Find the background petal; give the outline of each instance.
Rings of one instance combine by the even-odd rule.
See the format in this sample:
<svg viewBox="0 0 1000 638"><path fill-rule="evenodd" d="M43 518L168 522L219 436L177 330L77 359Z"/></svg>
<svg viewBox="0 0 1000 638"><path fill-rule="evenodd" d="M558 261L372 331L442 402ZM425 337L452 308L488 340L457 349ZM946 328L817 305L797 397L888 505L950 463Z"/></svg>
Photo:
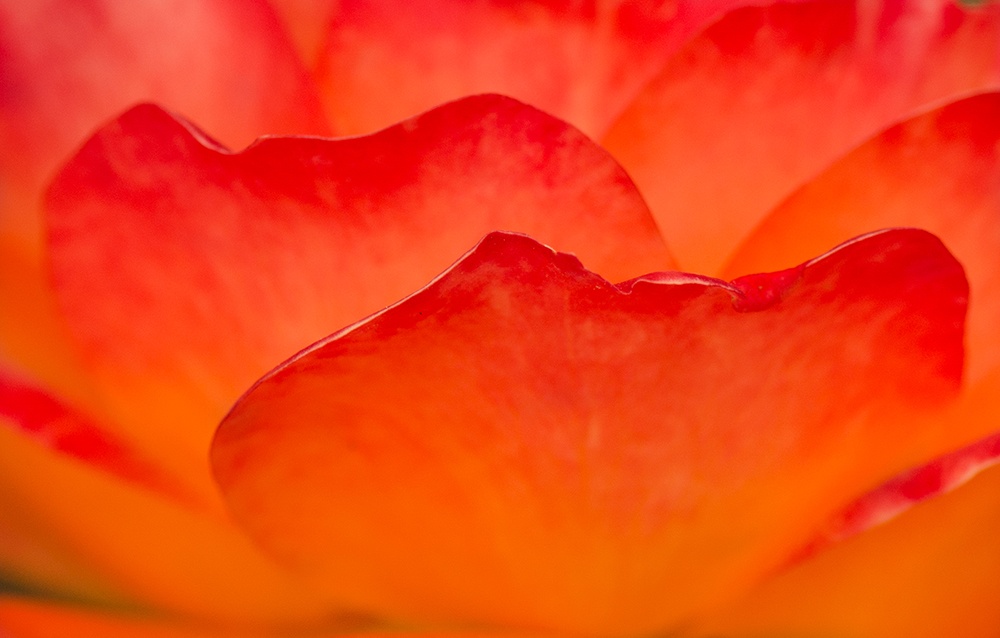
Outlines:
<svg viewBox="0 0 1000 638"><path fill-rule="evenodd" d="M401 3L388 0L349 0L321 13L322 4L312 4L309 15L325 14L330 29L315 68L329 117L344 132L369 132L449 100L477 93L501 93L515 97L573 123L589 135L598 137L675 51L711 21L733 7L748 4L754 0L677 0L651 3L643 0L566 2L562 0L520 0L513 2L474 2L423 0ZM281 3L286 15L302 14L303 2ZM305 38L314 38L314 32L293 26Z"/></svg>
<svg viewBox="0 0 1000 638"><path fill-rule="evenodd" d="M729 274L772 268L804 258L832 242L879 228L903 225L924 228L938 235L962 262L973 291L967 330L967 359L968 383L975 383L1000 364L1000 276L997 258L1000 253L1000 93L991 93L956 102L893 127L840 160L778 207L741 245L724 271Z"/></svg>
<svg viewBox="0 0 1000 638"><path fill-rule="evenodd" d="M669 629L698 607L734 592L786 558L839 504L912 463L941 432L911 413L938 405L957 393L966 287L960 267L931 234L899 229L859 239L799 268L724 282L680 273L659 273L613 286L575 261L519 235L493 233L453 267L415 295L307 350L266 377L238 402L219 428L212 450L213 467L227 501L254 539L351 607L410 620L466 622L602 635L637 634Z"/></svg>
<svg viewBox="0 0 1000 638"><path fill-rule="evenodd" d="M328 129L311 81L272 10L263 1L201 0L155 0L139 4L112 0L26 0L0 5L0 149L0 271L0 355L61 389L71 387L80 374L67 363L71 356L59 346L61 337L47 293L48 283L39 261L42 248L40 205L42 190L57 168L97 125L138 101L159 101L198 120L228 144L244 145L263 133L325 133Z"/></svg>
<svg viewBox="0 0 1000 638"><path fill-rule="evenodd" d="M0 555L0 572L5 580L30 591L78 601L97 602L133 609L151 609L205 621L285 626L312 625L336 622L338 609L261 554L241 533L225 520L199 514L73 458L55 452L14 427L4 418L0 423Z"/></svg>
<svg viewBox="0 0 1000 638"><path fill-rule="evenodd" d="M845 153L888 126L941 101L1000 86L1000 6L993 4L975 9L962 8L949 0L863 2L823 1L736 10L704 32L673 59L605 136L605 144L635 179L684 269L714 274L740 240L785 196Z"/></svg>
<svg viewBox="0 0 1000 638"><path fill-rule="evenodd" d="M182 474L202 476L207 491L213 491L203 459L212 431L227 409L253 381L299 349L395 301L430 280L489 231L498 228L525 231L576 251L585 261L623 278L670 266L672 262L645 207L627 176L605 152L567 125L509 98L482 96L450 104L369 137L338 140L277 138L263 140L240 153L228 153L182 122L152 106L137 108L99 132L57 178L48 200L52 268L57 295L89 367L118 418L150 453L165 458Z"/></svg>

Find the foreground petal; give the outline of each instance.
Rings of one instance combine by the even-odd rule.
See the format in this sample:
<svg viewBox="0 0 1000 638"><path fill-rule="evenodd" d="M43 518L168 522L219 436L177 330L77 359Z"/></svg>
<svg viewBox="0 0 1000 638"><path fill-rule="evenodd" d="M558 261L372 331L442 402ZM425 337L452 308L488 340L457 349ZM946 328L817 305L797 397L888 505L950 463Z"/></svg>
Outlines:
<svg viewBox="0 0 1000 638"><path fill-rule="evenodd" d="M684 268L715 273L741 238L792 190L873 134L930 105L975 91L1000 87L1000 5L965 10L947 0L871 3L824 0L737 10L718 23L680 52L609 132L604 143L635 179Z"/></svg>
<svg viewBox="0 0 1000 638"><path fill-rule="evenodd" d="M341 131L370 132L435 105L470 94L501 93L520 99L569 121L591 136L599 136L673 53L712 20L733 7L748 4L754 0L680 0L664 4L632 0L572 3L551 0L510 2L352 0L338 3L330 19L330 31L316 71L330 118Z"/></svg>
<svg viewBox="0 0 1000 638"><path fill-rule="evenodd" d="M823 246L873 229L900 225L922 227L938 235L963 264L972 290L967 336L968 381L975 382L1000 363L1000 273L997 258L1000 253L1000 93L991 93L960 101L915 118L886 131L842 159L778 207L741 246L724 272L734 273L773 268L808 257Z"/></svg>
<svg viewBox="0 0 1000 638"><path fill-rule="evenodd" d="M233 155L159 109L147 105L130 111L91 140L55 181L48 200L52 268L57 295L87 362L123 424L129 425L149 451L170 459L187 474L204 471L204 454L213 429L233 401L258 377L298 350L337 329L382 308L427 282L489 231L498 228L529 232L575 250L583 259L622 278L669 266L671 260L645 207L626 175L603 150L563 123L515 101L494 95L452 103L369 137L338 140L271 137Z"/></svg>
<svg viewBox="0 0 1000 638"><path fill-rule="evenodd" d="M947 434L915 427L910 410L937 405L955 395L961 367L961 327L967 288L960 267L931 234L901 229L859 239L796 269L725 282L681 273L659 273L613 286L572 259L518 235L493 233L432 284L398 304L319 343L270 374L241 399L220 426L211 454L216 477L235 515L261 544L341 600L373 613L421 621L459 621L609 636L668 629L694 610L738 589L775 565L840 503L914 461L916 443Z"/></svg>

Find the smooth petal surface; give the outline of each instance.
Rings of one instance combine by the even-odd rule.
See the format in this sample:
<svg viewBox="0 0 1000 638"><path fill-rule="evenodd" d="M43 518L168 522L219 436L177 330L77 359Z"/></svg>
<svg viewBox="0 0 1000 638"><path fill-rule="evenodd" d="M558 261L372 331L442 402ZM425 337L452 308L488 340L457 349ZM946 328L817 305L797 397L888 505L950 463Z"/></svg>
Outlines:
<svg viewBox="0 0 1000 638"><path fill-rule="evenodd" d="M49 283L42 267L41 194L49 179L94 128L139 100L165 103L200 122L226 143L244 145L263 133L325 133L328 129L312 82L270 8L259 0L156 0L137 3L112 0L21 0L0 3L0 282L0 356L69 395L82 384L80 371L72 365L48 292Z"/></svg>
<svg viewBox="0 0 1000 638"><path fill-rule="evenodd" d="M69 456L54 452L4 419L0 423L0 572L6 581L64 599L100 602L126 608L150 608L207 622L286 627L336 624L336 608L261 554L229 523L197 515L187 509Z"/></svg>
<svg viewBox="0 0 1000 638"><path fill-rule="evenodd" d="M107 0L30 0L4 4L0 11L0 74L4 79L0 104L0 172L6 185L2 194L2 235L27 236L35 243L37 199L44 182L94 126L139 101L160 101L196 120L225 143L243 146L264 133L324 133L327 129L309 78L270 8L265 2L221 0L161 0L138 5Z"/></svg>
<svg viewBox="0 0 1000 638"><path fill-rule="evenodd" d="M195 504L192 496L176 478L170 476L126 442L106 430L82 413L8 371L0 368L0 421L27 435L54 451L77 459L118 478L151 490L162 496L190 505Z"/></svg>
<svg viewBox="0 0 1000 638"><path fill-rule="evenodd" d="M515 97L575 124L590 136L600 136L665 61L709 22L735 6L750 4L753 0L675 0L668 2L647 2L643 0L566 2L562 0L518 0L514 2L476 2L421 0L402 3L387 0L350 0L338 3L330 18L330 30L316 70L330 119L342 132L369 132L449 100L477 93L499 93Z"/></svg>
<svg viewBox="0 0 1000 638"><path fill-rule="evenodd" d="M430 280L489 231L498 228L528 232L576 251L581 258L622 278L669 266L671 260L644 205L624 172L597 146L561 122L508 98L486 96L455 102L370 137L338 140L291 138L264 139L241 153L229 153L158 108L147 106L130 111L91 140L55 181L48 200L52 268L57 295L88 365L117 414L150 453L159 454L188 475L204 471L204 454L217 421L251 383L297 350L397 300Z"/></svg>
<svg viewBox="0 0 1000 638"><path fill-rule="evenodd" d="M967 330L967 379L973 384L1000 364L1000 269L1000 93L990 93L951 104L893 127L843 158L777 208L738 249L724 271L730 274L772 268L806 258L831 242L879 228L902 225L924 228L938 235L963 264L973 293Z"/></svg>
<svg viewBox="0 0 1000 638"><path fill-rule="evenodd" d="M685 636L724 637L770 638L776 636L837 636L874 638L962 636L972 638L995 638L1000 621L995 584L1000 568L1000 549L995 532L1000 522L1000 436L994 435L903 475L853 503L834 519L825 541L835 541L839 535L856 533L858 526L877 525L836 545L826 547L765 583L738 602L718 610ZM997 412L967 411L965 416L996 422ZM993 376L991 389L993 404L1000 388L1000 375Z"/></svg>
<svg viewBox="0 0 1000 638"><path fill-rule="evenodd" d="M895 230L858 239L798 268L725 282L681 273L658 273L613 286L575 260L519 235L493 233L433 283L396 305L316 345L259 381L222 422L211 452L216 477L234 514L266 549L343 601L364 611L411 620L461 622L606 635L645 633L673 628L694 610L739 590L782 560L843 502L910 464L940 432L914 427L914 414L953 398L959 381L966 284L961 269L936 238L920 230Z"/></svg>
<svg viewBox="0 0 1000 638"><path fill-rule="evenodd" d="M605 138L605 144L635 179L683 268L699 272L716 273L736 245L772 208L804 182L869 137L923 109L954 97L1000 86L1000 5L964 9L948 0L863 2L822 1L735 10L682 50L624 114Z"/></svg>
<svg viewBox="0 0 1000 638"><path fill-rule="evenodd" d="M293 636L297 638L398 638L401 634L411 638L539 638L530 634L519 634L496 632L462 632L408 631L402 634L397 630L368 630L356 633L345 629L340 631L318 629L289 632L278 630L274 631L192 625L174 620L124 613L119 610L91 608L7 597L0 597L0 634L7 638L49 638L66 636L94 638L286 638Z"/></svg>

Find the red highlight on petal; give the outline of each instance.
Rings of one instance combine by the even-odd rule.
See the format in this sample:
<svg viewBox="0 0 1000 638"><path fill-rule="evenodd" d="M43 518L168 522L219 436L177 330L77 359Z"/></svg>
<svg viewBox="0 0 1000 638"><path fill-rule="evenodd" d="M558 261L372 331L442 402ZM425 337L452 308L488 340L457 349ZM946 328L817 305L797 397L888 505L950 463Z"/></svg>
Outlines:
<svg viewBox="0 0 1000 638"><path fill-rule="evenodd" d="M572 250L591 265L622 278L673 264L645 205L626 174L605 151L570 126L531 107L501 96L478 96L448 104L370 136L336 140L313 138L265 138L239 153L227 152L187 123L154 106L139 106L98 132L55 179L46 204L55 293L90 372L121 421L135 426L148 452L161 455L188 475L200 470L211 433L227 409L252 382L296 351L394 302L430 280L487 233L496 228L530 233Z"/></svg>

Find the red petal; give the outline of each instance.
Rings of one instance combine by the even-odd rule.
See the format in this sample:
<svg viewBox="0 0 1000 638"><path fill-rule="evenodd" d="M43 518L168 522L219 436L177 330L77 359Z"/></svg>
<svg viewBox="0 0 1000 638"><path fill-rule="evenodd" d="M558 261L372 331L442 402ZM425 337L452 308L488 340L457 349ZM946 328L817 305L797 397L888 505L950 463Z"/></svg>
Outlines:
<svg viewBox="0 0 1000 638"><path fill-rule="evenodd" d="M138 107L101 131L57 178L48 201L53 273L57 294L87 361L121 420L138 431L151 452L173 458L183 471L202 467L211 432L230 405L256 378L301 348L394 301L428 281L491 229L502 228L530 232L575 250L586 260L623 278L671 263L647 210L623 171L598 147L561 122L505 97L485 96L450 104L370 137L339 140L265 138L242 153L228 153L156 107Z"/></svg>
<svg viewBox="0 0 1000 638"><path fill-rule="evenodd" d="M725 272L733 273L772 268L807 257L826 244L878 228L904 225L924 228L940 236L962 262L968 276L973 296L967 330L968 378L975 382L1000 363L1000 270L997 266L1000 244L1000 93L991 93L959 101L896 126L852 152L780 206L737 251Z"/></svg>
<svg viewBox="0 0 1000 638"><path fill-rule="evenodd" d="M40 203L43 188L57 168L96 126L139 100L159 101L199 120L227 143L244 144L264 133L322 133L328 130L312 81L297 58L272 11L264 3L227 0L180 0L143 4L113 0L32 0L0 3L0 150L0 346L3 356L52 385L65 389L81 382L77 371L70 366L50 301L45 297L48 280L39 274L42 245Z"/></svg>
<svg viewBox="0 0 1000 638"><path fill-rule="evenodd" d="M444 274L414 296L321 342L273 372L241 399L219 428L212 452L213 468L229 504L253 537L326 590L360 609L415 620L445 620L603 634L642 633L671 628L693 610L726 595L769 568L849 497L912 462L918 445L945 433L916 429L908 410L938 404L955 395L961 367L961 329L967 287L960 267L931 234L899 229L861 238L794 270L724 282L680 273L653 275L613 286L565 256L520 235L492 234Z"/></svg>
<svg viewBox="0 0 1000 638"><path fill-rule="evenodd" d="M983 89L1000 87L1000 5L964 10L950 1L861 3L826 0L737 10L715 25L679 54L611 130L604 142L637 182L684 268L715 273L740 239L791 191L873 134L930 105Z"/></svg>
<svg viewBox="0 0 1000 638"><path fill-rule="evenodd" d="M446 101L477 93L501 93L520 99L573 123L587 133L598 137L675 51L713 19L732 8L753 0L685 0L652 3L640 0L595 3L554 0L507 2L469 2L354 0L337 3L318 73L329 116L341 131L369 132Z"/></svg>
<svg viewBox="0 0 1000 638"><path fill-rule="evenodd" d="M0 47L4 52L0 74L4 79L0 118L0 175L6 185L0 203L4 211L2 233L34 238L36 204L43 182L95 125L138 101L160 101L196 119L227 143L242 145L264 133L320 133L326 130L311 83L271 10L263 3L226 0L185 0L141 6L109 0L47 0L6 3L0 10Z"/></svg>

